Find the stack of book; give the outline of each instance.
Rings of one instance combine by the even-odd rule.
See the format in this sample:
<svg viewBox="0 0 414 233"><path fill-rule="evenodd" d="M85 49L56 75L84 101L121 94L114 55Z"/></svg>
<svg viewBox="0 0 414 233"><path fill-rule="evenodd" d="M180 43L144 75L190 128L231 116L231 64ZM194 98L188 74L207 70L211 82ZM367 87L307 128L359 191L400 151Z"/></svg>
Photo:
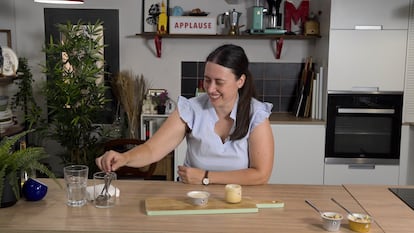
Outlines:
<svg viewBox="0 0 414 233"><path fill-rule="evenodd" d="M144 120L143 125L144 129L143 132L145 132L144 138L141 139L146 140L147 140L151 137L152 137L156 130L156 121L153 119L147 119L149 120Z"/></svg>

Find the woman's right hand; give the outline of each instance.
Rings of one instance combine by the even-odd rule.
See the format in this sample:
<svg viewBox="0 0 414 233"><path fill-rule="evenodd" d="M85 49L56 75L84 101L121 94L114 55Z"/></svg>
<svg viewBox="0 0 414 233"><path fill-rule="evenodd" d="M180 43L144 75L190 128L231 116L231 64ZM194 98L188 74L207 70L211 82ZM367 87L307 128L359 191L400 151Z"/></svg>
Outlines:
<svg viewBox="0 0 414 233"><path fill-rule="evenodd" d="M127 163L127 158L120 153L116 152L117 151L109 150L111 151L106 151L102 156L98 157L95 161L97 166L103 171L108 172L115 171L119 168L126 165Z"/></svg>

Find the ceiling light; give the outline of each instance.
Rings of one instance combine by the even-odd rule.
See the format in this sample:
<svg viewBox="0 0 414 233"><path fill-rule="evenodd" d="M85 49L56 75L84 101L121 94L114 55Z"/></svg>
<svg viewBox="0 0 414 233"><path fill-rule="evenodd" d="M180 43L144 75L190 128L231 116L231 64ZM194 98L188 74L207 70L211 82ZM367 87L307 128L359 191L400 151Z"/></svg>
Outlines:
<svg viewBox="0 0 414 233"><path fill-rule="evenodd" d="M59 4L84 4L84 1L82 0L34 0L34 2L42 3Z"/></svg>

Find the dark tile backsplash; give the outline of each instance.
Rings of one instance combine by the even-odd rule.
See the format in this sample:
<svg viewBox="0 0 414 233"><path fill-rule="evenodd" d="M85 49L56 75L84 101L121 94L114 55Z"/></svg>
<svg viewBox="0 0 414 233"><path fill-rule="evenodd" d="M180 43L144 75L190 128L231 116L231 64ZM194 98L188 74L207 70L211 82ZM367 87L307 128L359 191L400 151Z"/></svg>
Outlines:
<svg viewBox="0 0 414 233"><path fill-rule="evenodd" d="M253 76L259 100L272 103L273 105L273 112L278 112L282 113L287 112L292 112L293 106L298 90L298 85L304 64L302 63L250 63L250 70ZM181 95L185 97L189 98L194 96L198 81L203 79L204 75L204 62L190 62L181 62Z"/></svg>

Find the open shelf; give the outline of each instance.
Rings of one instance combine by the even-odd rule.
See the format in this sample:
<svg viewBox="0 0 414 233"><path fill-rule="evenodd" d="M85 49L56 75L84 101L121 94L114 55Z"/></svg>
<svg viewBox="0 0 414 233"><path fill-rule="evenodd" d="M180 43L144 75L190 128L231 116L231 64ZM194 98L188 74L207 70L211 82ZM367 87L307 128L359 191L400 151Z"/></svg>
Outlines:
<svg viewBox="0 0 414 233"><path fill-rule="evenodd" d="M14 80L17 79L17 76L13 75L14 76L6 76L0 75L0 85L7 85L13 83Z"/></svg>
<svg viewBox="0 0 414 233"><path fill-rule="evenodd" d="M297 35L275 34L255 34L227 35L215 35L193 34L168 34L158 35L155 33L143 33L141 34L136 34L136 36L138 36L150 39L155 38L155 36L158 36L162 38L167 38L198 39L265 39L267 40L278 39L282 38L288 40L311 40L320 38L320 36L310 35Z"/></svg>
<svg viewBox="0 0 414 233"><path fill-rule="evenodd" d="M148 39L154 39L155 49L156 47L156 53L157 57L161 57L162 44L161 42L163 38L178 39L233 39L256 40L275 40L276 42L275 51L275 55L276 59L280 59L280 56L283 45L283 40L313 40L321 38L319 35L298 35L276 34L251 34L229 35L220 35L190 34L168 34L146 33L139 33L134 35L150 40Z"/></svg>

